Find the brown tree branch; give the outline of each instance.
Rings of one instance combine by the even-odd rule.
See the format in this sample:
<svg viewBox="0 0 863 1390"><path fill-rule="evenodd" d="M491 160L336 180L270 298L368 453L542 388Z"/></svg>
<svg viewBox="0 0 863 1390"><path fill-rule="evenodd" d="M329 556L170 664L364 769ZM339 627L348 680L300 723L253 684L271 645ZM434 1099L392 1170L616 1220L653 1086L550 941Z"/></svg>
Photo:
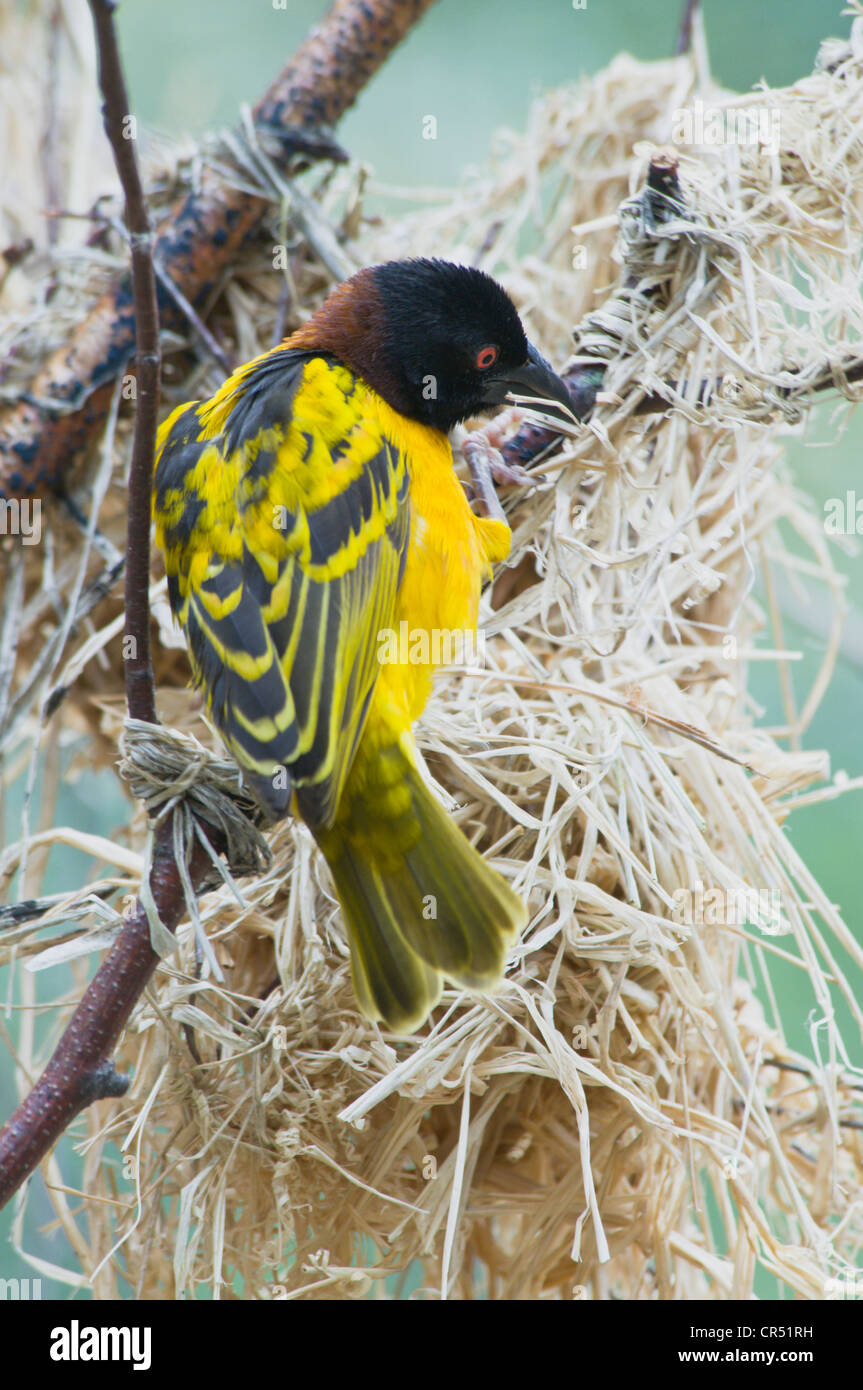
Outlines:
<svg viewBox="0 0 863 1390"><path fill-rule="evenodd" d="M128 276L121 279L93 308L70 342L54 353L33 379L28 395L0 416L0 498L43 493L56 486L90 443L104 420L116 377L124 371L135 347L135 314ZM328 134L382 63L434 0L337 0L253 110L254 121L270 149L278 147L283 165L298 157L333 157L334 147ZM204 168L200 188L182 198L156 231L154 258L186 301L198 309L237 257L244 242L268 212L269 202L223 182L210 168ZM187 320L164 288L157 294L163 325L182 328Z"/></svg>
<svg viewBox="0 0 863 1390"><path fill-rule="evenodd" d="M129 716L149 723L157 722L149 639L150 500L159 400L159 323L150 225L128 120L129 104L113 20L114 0L89 0L96 35L99 85L103 96L104 124L124 196L131 253L137 380L135 423L129 476L125 578L125 682ZM130 922L89 986L38 1083L0 1133L0 1205L13 1193L79 1112L95 1100L123 1095L129 1082L115 1070L110 1055L159 958L151 946L148 916L140 900ZM170 814L156 831L150 885L162 922L172 930L181 918L186 899L173 851L173 828ZM199 875L210 860L199 846Z"/></svg>
<svg viewBox="0 0 863 1390"><path fill-rule="evenodd" d="M675 50L675 56L685 55L691 48L695 18L699 8L699 0L683 0L681 16L679 22Z"/></svg>
<svg viewBox="0 0 863 1390"><path fill-rule="evenodd" d="M160 961L151 946L148 918L139 901L115 944L88 987L39 1081L0 1132L0 1208L4 1205L53 1147L71 1121L94 1100L124 1095L130 1080L117 1072L110 1058L139 998ZM151 891L163 925L172 932L185 913L184 891L173 851L170 819L156 831L150 880ZM212 865L206 851L196 842L188 869L195 884Z"/></svg>
<svg viewBox="0 0 863 1390"><path fill-rule="evenodd" d="M549 449L560 441L561 435L553 426L542 426L526 423L499 449L506 466L525 468L536 461ZM571 393L573 414L580 421L585 421L596 407L597 398L604 388L605 364L599 360L594 366L583 361L560 375ZM814 381L810 381L797 388L791 386L774 389L777 398L788 400L813 396L832 389L839 389L843 383L852 384L863 382L863 358L853 358L832 365L827 363ZM662 413L673 408L674 400L659 392L652 392L642 397L632 412L637 416ZM695 405L704 408L721 395L727 383L726 377L700 381ZM670 394L685 389L685 384L671 381L667 383ZM798 369L789 367L785 369L790 376L799 375Z"/></svg>
<svg viewBox="0 0 863 1390"><path fill-rule="evenodd" d="M113 21L114 0L90 0L97 41L99 85L104 97L103 110L104 124L124 195L130 243L136 349L136 410L128 493L125 583L125 685L129 717L153 723L157 721L149 638L150 505L158 414L160 377L159 321L153 260L153 239L134 147L128 126L129 104Z"/></svg>

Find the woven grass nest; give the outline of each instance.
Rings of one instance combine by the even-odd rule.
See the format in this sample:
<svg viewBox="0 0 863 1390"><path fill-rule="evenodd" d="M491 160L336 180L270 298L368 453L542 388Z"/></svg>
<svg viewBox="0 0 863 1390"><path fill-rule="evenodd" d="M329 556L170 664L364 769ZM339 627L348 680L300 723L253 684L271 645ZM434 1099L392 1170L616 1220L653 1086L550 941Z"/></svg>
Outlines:
<svg viewBox="0 0 863 1390"><path fill-rule="evenodd" d="M497 993L487 999L450 990L419 1036L396 1039L361 1019L353 997L344 931L326 869L305 827L288 822L268 836L271 864L200 899L209 950L197 967L194 929L187 923L133 1017L116 1061L135 1078L125 1098L90 1107L74 1128L86 1154L83 1211L51 1193L80 1265L66 1276L106 1298L132 1288L139 1298L220 1297L676 1298L824 1297L827 1282L851 1271L862 1239L860 1077L851 1066L863 1015L836 954L860 969L863 951L782 830L792 808L833 794L825 757L798 744L830 679L842 618L841 584L819 519L785 474L779 436L804 419L823 365L861 352L863 317L858 282L863 194L863 52L857 32L792 89L734 96L711 85L702 54L650 65L621 56L595 78L537 99L524 134L500 133L486 167L450 194L428 194L420 210L369 220L367 172L354 166L308 179L304 200L246 167L273 200L273 225L220 292L209 321L241 362L302 320L351 266L408 254L441 254L491 269L511 291L532 337L559 368L576 352L608 361L600 408L538 461L536 486L502 494L514 533L512 556L482 600L483 663L441 673L417 734L430 778L462 828L528 899L532 917ZM16 672L17 748L7 776L44 763L43 815L0 860L0 881L33 893L48 845L68 842L89 853L93 871L41 920L3 933L17 967L87 953L118 928L123 893L137 892L147 832L140 806L111 843L50 820L61 745L77 738L78 766L114 767L123 726L121 628L116 591L68 641L48 675L35 664L59 618L44 598L44 547L26 556ZM772 580L778 573L826 592L835 616L822 667L804 702L775 736L756 728L747 690L747 656L759 641L784 658ZM673 147L684 205L665 221L644 216L648 161L669 144L675 111L698 98L716 108L781 111L780 144ZM80 496L99 499L100 554L70 521L52 517L54 581L95 574L121 540L129 425L122 414ZM215 752L153 562L158 706L166 726ZM777 960L793 961L811 988L812 1056L791 1051L772 981ZM164 407L214 388L220 371L190 340L169 345ZM120 240L99 257L68 254L56 264L61 317L97 289ZM21 281L2 328L36 358L50 327L36 292L22 309ZM192 175L194 162L179 156L156 183L155 205ZM33 691L70 687L56 716L38 716ZM290 246L290 281L272 270L274 240ZM669 408L639 415L639 400L662 388ZM855 1035L843 1037L833 1005L844 997ZM515 411L493 424L499 437L516 428ZM20 1057L37 1069L24 1029ZM701 383L721 383L703 405Z"/></svg>

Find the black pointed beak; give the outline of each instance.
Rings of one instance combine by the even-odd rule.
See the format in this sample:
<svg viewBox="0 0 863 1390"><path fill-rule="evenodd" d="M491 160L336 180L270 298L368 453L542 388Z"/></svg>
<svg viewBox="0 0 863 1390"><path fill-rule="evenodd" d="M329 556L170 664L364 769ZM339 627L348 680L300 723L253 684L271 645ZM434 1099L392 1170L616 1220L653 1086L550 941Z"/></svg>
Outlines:
<svg viewBox="0 0 863 1390"><path fill-rule="evenodd" d="M574 410L573 399L566 385L532 343L528 343L528 353L526 361L516 368L508 368L503 372L489 378L483 392L483 400L488 404L502 404L512 395L534 398L537 402L537 409L553 417L572 421ZM539 405L547 401L555 405Z"/></svg>

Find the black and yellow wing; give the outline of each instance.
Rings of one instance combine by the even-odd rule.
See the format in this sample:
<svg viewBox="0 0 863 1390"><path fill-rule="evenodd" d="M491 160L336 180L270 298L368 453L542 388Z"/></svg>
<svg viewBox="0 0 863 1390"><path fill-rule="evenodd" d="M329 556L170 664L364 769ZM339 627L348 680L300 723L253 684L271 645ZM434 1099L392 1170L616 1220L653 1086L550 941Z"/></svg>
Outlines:
<svg viewBox="0 0 863 1390"><path fill-rule="evenodd" d="M238 370L209 401L181 406L164 422L158 438L154 498L157 541L165 553L172 609L185 630L194 675L206 694L213 720L259 798L275 817L286 813L294 790L302 816L312 828L330 826L363 727L378 671L378 633L392 627L409 539L409 477L404 456L383 436L370 393L345 366L323 357L281 347Z"/></svg>

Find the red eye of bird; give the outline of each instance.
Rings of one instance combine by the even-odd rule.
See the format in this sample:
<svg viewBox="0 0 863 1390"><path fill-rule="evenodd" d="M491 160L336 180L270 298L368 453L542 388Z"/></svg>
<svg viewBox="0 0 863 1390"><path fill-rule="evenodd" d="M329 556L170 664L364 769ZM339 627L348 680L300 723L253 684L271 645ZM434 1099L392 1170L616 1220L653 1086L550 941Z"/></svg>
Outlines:
<svg viewBox="0 0 863 1390"><path fill-rule="evenodd" d="M476 365L478 369L485 370L491 367L497 359L498 355L498 348L490 345L485 347L479 351L476 360Z"/></svg>

